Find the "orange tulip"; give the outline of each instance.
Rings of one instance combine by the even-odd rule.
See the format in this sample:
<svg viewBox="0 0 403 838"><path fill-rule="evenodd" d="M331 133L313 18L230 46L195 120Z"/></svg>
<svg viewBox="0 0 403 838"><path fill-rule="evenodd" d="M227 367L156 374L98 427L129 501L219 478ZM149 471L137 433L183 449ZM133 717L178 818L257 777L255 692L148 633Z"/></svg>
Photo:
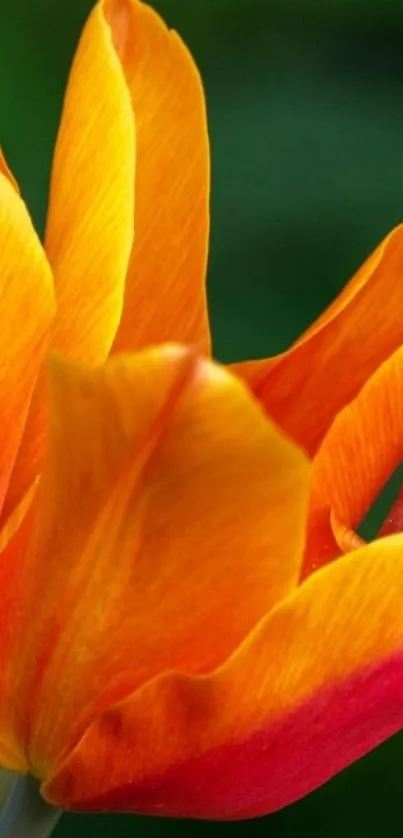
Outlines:
<svg viewBox="0 0 403 838"><path fill-rule="evenodd" d="M353 531L400 456L401 345L403 333L398 282L403 266L402 228L385 240L330 309L289 351L274 359L250 362L225 370L208 359L209 338L204 289L208 227L209 162L204 100L198 74L185 47L151 9L136 0L99 0L85 28L71 74L54 160L45 255L4 158L0 158L0 249L3 337L0 372L3 553L0 569L0 764L39 779L44 798L53 805L80 810L119 810L214 818L243 818L272 811L307 793L402 726L403 670L403 534L380 539L341 556L359 542ZM43 364L50 346L59 351Z"/></svg>

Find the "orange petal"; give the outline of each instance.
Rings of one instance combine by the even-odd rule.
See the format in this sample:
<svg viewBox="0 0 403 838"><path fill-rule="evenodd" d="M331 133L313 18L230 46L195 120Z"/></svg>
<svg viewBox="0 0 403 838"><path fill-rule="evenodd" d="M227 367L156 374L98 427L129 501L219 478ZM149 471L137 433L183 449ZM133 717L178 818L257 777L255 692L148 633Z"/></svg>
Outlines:
<svg viewBox="0 0 403 838"><path fill-rule="evenodd" d="M10 475L20 442L33 390L48 344L50 327L54 312L54 302L51 272L41 245L35 233L25 206L9 179L0 173L0 283L2 324L0 342L0 510L3 504Z"/></svg>
<svg viewBox="0 0 403 838"><path fill-rule="evenodd" d="M313 455L338 412L354 397L372 372L403 342L402 293L403 267L403 226L399 226L387 236L334 303L290 350L277 358L235 365L236 372L243 377L269 413L289 435Z"/></svg>
<svg viewBox="0 0 403 838"><path fill-rule="evenodd" d="M378 541L326 568L311 578L273 610L218 672L203 677L170 673L153 680L94 720L71 754L43 788L48 800L66 808L146 811L151 813L211 818L240 818L263 814L287 804L321 784L403 725L403 535Z"/></svg>
<svg viewBox="0 0 403 838"><path fill-rule="evenodd" d="M209 220L209 151L203 90L197 70L191 56L176 33L168 29L152 9L137 0L107 0L104 5L130 93L136 121L137 139L137 169L135 225L135 241L128 275L124 311L114 346L115 351L136 349L166 340L176 340L195 345L201 350L209 351L209 333L206 309L205 286Z"/></svg>
<svg viewBox="0 0 403 838"><path fill-rule="evenodd" d="M333 530L338 531L337 519L343 527L353 530L358 525L395 469L403 459L403 349L399 349L373 374L358 396L337 416L314 461L309 533L305 569L306 573L335 557L340 551L336 545ZM337 526L331 524L331 512Z"/></svg>
<svg viewBox="0 0 403 838"><path fill-rule="evenodd" d="M127 87L113 43L113 37L103 12L103 4L97 4L84 30L75 58L68 86L54 158L46 239L46 248L54 271L58 306L55 341L57 347L69 356L82 361L97 363L104 360L110 350L121 315L126 274L133 238L135 140L133 114Z"/></svg>
<svg viewBox="0 0 403 838"><path fill-rule="evenodd" d="M59 361L54 364L51 448L37 496L38 519L28 554L17 557L15 543L21 544L22 534L10 545L12 578L8 572L2 595L3 623L7 630L3 667L0 740L7 741L10 754L21 753L24 745L34 772L46 777L52 764L71 748L96 714L166 668L204 673L221 663L273 604L292 589L298 580L305 531L309 467L302 453L281 436L236 377L178 347L169 346L113 360L95 373Z"/></svg>

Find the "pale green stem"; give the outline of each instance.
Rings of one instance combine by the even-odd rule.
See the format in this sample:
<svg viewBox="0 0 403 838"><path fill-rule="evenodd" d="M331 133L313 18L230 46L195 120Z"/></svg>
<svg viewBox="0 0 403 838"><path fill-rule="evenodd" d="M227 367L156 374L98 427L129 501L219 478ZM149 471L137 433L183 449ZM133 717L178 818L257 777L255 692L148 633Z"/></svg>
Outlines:
<svg viewBox="0 0 403 838"><path fill-rule="evenodd" d="M40 795L38 783L32 777L19 775L14 784L0 816L0 838L49 838L53 831L62 813L59 809L50 806Z"/></svg>

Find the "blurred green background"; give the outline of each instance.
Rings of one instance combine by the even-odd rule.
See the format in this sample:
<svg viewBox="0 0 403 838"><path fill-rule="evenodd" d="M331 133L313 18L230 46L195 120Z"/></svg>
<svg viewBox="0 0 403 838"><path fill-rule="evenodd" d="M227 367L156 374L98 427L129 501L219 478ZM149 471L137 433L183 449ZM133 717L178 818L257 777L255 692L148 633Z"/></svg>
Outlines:
<svg viewBox="0 0 403 838"><path fill-rule="evenodd" d="M216 354L224 360L274 353L285 347L333 297L370 250L403 215L403 2L397 0L190 0L156 0L153 4L184 37L200 65L206 88L211 130L213 169L212 230L209 290ZM38 225L42 229L51 156L68 68L81 27L93 0L22 0L7 4L2 0L0 34L0 104L1 140ZM374 838L403 835L402 793L403 739L399 736L306 799L273 816L244 824L216 824L178 823L121 816L64 816L55 836L135 836L216 838L269 835L273 838L289 836Z"/></svg>

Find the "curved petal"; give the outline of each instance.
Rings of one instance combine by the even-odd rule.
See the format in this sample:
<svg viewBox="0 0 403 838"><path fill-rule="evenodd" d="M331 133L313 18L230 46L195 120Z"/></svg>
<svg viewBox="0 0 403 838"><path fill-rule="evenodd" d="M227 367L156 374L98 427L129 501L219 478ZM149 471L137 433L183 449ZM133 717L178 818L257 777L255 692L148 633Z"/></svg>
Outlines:
<svg viewBox="0 0 403 838"><path fill-rule="evenodd" d="M104 361L111 348L122 311L125 280L133 239L134 172L135 154L134 123L129 93L112 40L112 34L103 14L102 5L97 5L89 19L76 54L69 82L54 158L46 239L46 249L55 274L57 306L53 344L69 357L83 362L98 363ZM12 515L31 485L41 467L48 418L46 414L46 382L43 376L38 383L3 515L3 523Z"/></svg>
<svg viewBox="0 0 403 838"><path fill-rule="evenodd" d="M277 358L235 365L235 371L246 380L250 388L268 412L289 435L313 456L336 415L354 397L371 374L403 341L403 320L401 316L403 265L403 226L399 226L390 233L361 268L336 301L290 350Z"/></svg>
<svg viewBox="0 0 403 838"><path fill-rule="evenodd" d="M113 34L104 16L102 3L95 7L84 30L75 58L68 85L53 164L46 238L46 249L54 271L58 308L55 339L55 345L71 358L97 364L105 359L111 347L121 315L126 274L133 238L135 147L134 123L129 94L113 42Z"/></svg>
<svg viewBox="0 0 403 838"><path fill-rule="evenodd" d="M0 287L1 309L0 352L0 510L3 504L11 472L21 439L33 390L48 344L52 319L54 315L54 297L51 271L24 204L9 179L0 173Z"/></svg>
<svg viewBox="0 0 403 838"><path fill-rule="evenodd" d="M314 461L308 541L304 568L306 573L329 561L340 553L340 548L336 542L335 534L340 544L343 536L340 528L345 528L345 538L358 525L385 484L403 458L403 349L399 349L373 374L358 396L337 416Z"/></svg>
<svg viewBox="0 0 403 838"><path fill-rule="evenodd" d="M7 178L17 193L19 194L20 192L18 184L9 166L0 145L0 173Z"/></svg>
<svg viewBox="0 0 403 838"><path fill-rule="evenodd" d="M326 781L337 772L402 727L403 721L403 535L382 539L319 572L273 610L230 660L214 674L200 677L168 673L152 681L96 719L69 756L42 788L47 800L71 809L142 811L162 815L234 819L264 814L286 805Z"/></svg>
<svg viewBox="0 0 403 838"><path fill-rule="evenodd" d="M15 543L11 544L13 577L1 592L3 624L7 629L3 653L0 739L7 740L10 752L24 749L36 775L47 776L50 766L74 745L95 714L165 669L204 673L221 663L273 604L295 586L299 573L305 532L309 469L305 456L270 423L240 382L228 373L181 348L170 346L112 360L95 373L58 361L53 368L52 444L37 496L37 521L28 552L16 557Z"/></svg>
<svg viewBox="0 0 403 838"><path fill-rule="evenodd" d="M176 33L169 30L151 8L136 0L108 0L105 4L105 11L115 38L115 42L131 97L137 127L137 159L135 241L128 274L124 310L113 351L131 350L166 340L176 340L191 344L203 351L209 351L209 332L206 308L205 289L209 218L209 148L203 90L199 75L191 56Z"/></svg>

